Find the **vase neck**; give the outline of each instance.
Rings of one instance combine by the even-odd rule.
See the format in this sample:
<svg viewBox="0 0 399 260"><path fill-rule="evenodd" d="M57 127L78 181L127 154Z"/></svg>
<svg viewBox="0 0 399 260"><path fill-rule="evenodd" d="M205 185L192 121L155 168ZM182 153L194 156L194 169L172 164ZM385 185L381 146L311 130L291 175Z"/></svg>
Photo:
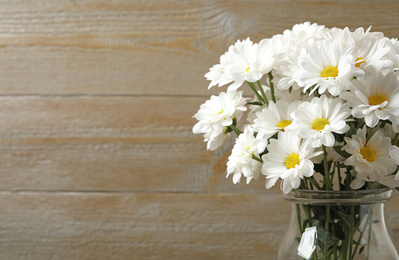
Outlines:
<svg viewBox="0 0 399 260"><path fill-rule="evenodd" d="M340 191L325 191L303 190L294 190L287 194L283 194L284 199L291 202L295 203L304 204L345 204L375 204L384 203L388 201L391 197L393 193L392 189L387 188L385 189L372 190Z"/></svg>

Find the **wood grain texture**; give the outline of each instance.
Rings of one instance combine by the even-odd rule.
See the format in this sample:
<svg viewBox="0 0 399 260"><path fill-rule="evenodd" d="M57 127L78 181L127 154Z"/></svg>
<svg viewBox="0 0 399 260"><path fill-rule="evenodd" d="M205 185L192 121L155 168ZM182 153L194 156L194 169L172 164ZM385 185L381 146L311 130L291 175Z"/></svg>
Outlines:
<svg viewBox="0 0 399 260"><path fill-rule="evenodd" d="M226 162L231 150L232 138L220 151L207 152L202 137L191 133L195 121L192 117L209 96L226 88L207 90L208 83L203 76L235 40L250 37L255 41L277 34L299 22L310 21L329 26L356 28L373 26L373 30L383 32L389 37L399 37L399 26L395 19L399 13L399 5L396 0L368 1L358 0L321 1L303 0L218 0L204 1L182 0L36 0L0 0L0 240L0 259L139 259L273 259L288 220L289 206L281 197L277 187L266 192L263 178L255 183L233 185L231 179L225 179ZM387 206L387 222L397 247L399 243L399 209L397 194Z"/></svg>
<svg viewBox="0 0 399 260"><path fill-rule="evenodd" d="M1 154L0 161L0 189L15 190L84 190L90 191L109 190L149 191L158 192L201 192L230 190L233 182L225 180L225 170L227 158L231 151L231 144L215 153L207 151L202 136L192 134L192 127L196 121L192 118L202 101L202 98L190 97L185 98L151 97L125 97L121 96L105 97L71 97L20 96L16 97L0 97L0 125L2 140L0 147ZM239 185L244 190L252 190L255 185L263 191L264 183L250 185Z"/></svg>
<svg viewBox="0 0 399 260"><path fill-rule="evenodd" d="M290 205L278 194L225 194L163 193L159 194L149 193L123 193L27 192L0 192L0 259L91 259L95 260L106 259L152 259L229 259L233 260L250 259L274 260L277 247L285 231L290 212ZM399 198L395 197L388 204L387 223L394 238L399 237L399 208L389 207L399 203Z"/></svg>
<svg viewBox="0 0 399 260"><path fill-rule="evenodd" d="M260 0L234 1L179 1L173 0L151 1L128 1L124 0L102 1L87 0L83 1L60 0L55 3L51 1L0 1L0 60L7 61L0 64L0 71L4 72L0 78L0 94L81 94L180 95L209 95L219 90L206 91L208 83L203 76L211 66L219 61L219 57L235 40L250 37L255 41L280 33L297 23L307 21L317 22L330 27L334 26L356 28L373 26L373 30L382 31L389 37L398 37L399 26L396 22L396 16L399 12L399 6L395 0L387 1L265 1Z"/></svg>
<svg viewBox="0 0 399 260"><path fill-rule="evenodd" d="M284 231L286 222L282 219L289 214L289 205L279 206L283 202L281 196L273 196L249 194L180 194L164 193L160 194L138 193L86 193L0 192L0 258L5 259L154 259L270 259L275 251L281 235ZM268 210L279 207L279 215L267 215Z"/></svg>

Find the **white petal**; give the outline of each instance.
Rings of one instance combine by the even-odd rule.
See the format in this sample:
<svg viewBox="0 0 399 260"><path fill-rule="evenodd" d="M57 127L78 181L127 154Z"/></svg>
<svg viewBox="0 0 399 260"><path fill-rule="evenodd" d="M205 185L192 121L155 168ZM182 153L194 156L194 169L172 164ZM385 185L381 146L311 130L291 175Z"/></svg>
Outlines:
<svg viewBox="0 0 399 260"><path fill-rule="evenodd" d="M353 189L358 189L362 187L365 183L365 181L363 180L361 180L357 178L356 178L351 182L350 187Z"/></svg>

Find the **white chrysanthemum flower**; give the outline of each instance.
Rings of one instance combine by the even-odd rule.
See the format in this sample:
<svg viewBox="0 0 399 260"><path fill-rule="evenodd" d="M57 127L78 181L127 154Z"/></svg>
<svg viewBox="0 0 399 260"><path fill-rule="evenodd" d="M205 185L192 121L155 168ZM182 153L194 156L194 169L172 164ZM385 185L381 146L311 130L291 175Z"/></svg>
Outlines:
<svg viewBox="0 0 399 260"><path fill-rule="evenodd" d="M306 22L301 24L297 24L293 26L292 30L285 30L283 35L274 36L272 39L275 45L280 46L276 50L276 54L283 53L283 56L279 58L276 62L274 77L278 79L276 86L278 89L285 90L291 87L294 89L299 89L298 82L294 80L294 73L300 69L298 62L298 58L301 53L302 49L313 45L318 46L320 41L326 37L328 30L325 26L319 25L315 23ZM304 85L300 86L304 88Z"/></svg>
<svg viewBox="0 0 399 260"><path fill-rule="evenodd" d="M395 136L396 133L398 133L394 131L394 127L390 124L389 123L387 124L383 124L385 125L381 128L380 128L383 132L385 136L387 136L392 140L394 140Z"/></svg>
<svg viewBox="0 0 399 260"><path fill-rule="evenodd" d="M290 41L298 44L297 47L299 49L312 45L324 38L324 36L329 30L323 25L319 25L316 23L311 24L310 22L305 22L303 23L294 25L291 30L286 30L282 33L287 41Z"/></svg>
<svg viewBox="0 0 399 260"><path fill-rule="evenodd" d="M221 64L217 64L210 68L210 71L205 74L205 77L209 80L211 81L208 87L209 90L212 86L213 86L217 85L221 83L221 76L223 72L224 68L224 64L222 62L222 57L225 57L225 55L222 55L221 58Z"/></svg>
<svg viewBox="0 0 399 260"><path fill-rule="evenodd" d="M396 123L399 119L399 83L392 71L388 73L385 75L381 73L373 74L366 74L365 81L357 80L353 82L354 86L349 92L344 92L340 97L347 100L352 109L352 115L357 118L364 118L367 126L374 127L378 124L379 120L389 120Z"/></svg>
<svg viewBox="0 0 399 260"><path fill-rule="evenodd" d="M345 48L351 47L355 45L355 42L352 36L353 34L349 29L348 27L342 28L333 27L332 29L331 27L325 35L325 39L329 40L330 41L337 41Z"/></svg>
<svg viewBox="0 0 399 260"><path fill-rule="evenodd" d="M228 93L222 92L217 96L212 95L211 98L201 105L199 111L194 116L199 122L194 125L193 129L193 133L198 134L203 133L205 138L205 142L207 142L207 149L212 151L220 147L225 139L228 127L233 124L233 120L239 120L246 109L245 105L247 100L242 96L243 92L241 91L228 91Z"/></svg>
<svg viewBox="0 0 399 260"><path fill-rule="evenodd" d="M351 88L351 81L354 76L362 76L364 72L355 66L356 55L354 47L344 49L341 43L338 41L331 42L325 39L319 46L311 46L307 49L308 53L299 56L298 61L300 68L294 75L295 82L296 80L299 86L305 86L304 91L306 91L311 88L311 93L317 89L320 94L322 94L327 90L332 95L337 96L344 90Z"/></svg>
<svg viewBox="0 0 399 260"><path fill-rule="evenodd" d="M314 152L314 148L310 147L297 136L293 134L282 132L278 132L278 140L274 139L270 140L270 144L268 146L268 153L262 156L263 164L261 171L267 177L266 186L267 189L271 188L277 181L280 177L282 179L281 188L284 193L288 193L293 189L297 189L300 185L301 179L312 176L314 172L314 165L311 159L323 152Z"/></svg>
<svg viewBox="0 0 399 260"><path fill-rule="evenodd" d="M391 50L387 53L387 57L393 62L393 68L395 71L395 72L399 71L399 43L398 39L392 38L394 39L387 39L386 43L390 49ZM396 75L399 80L399 76L397 73Z"/></svg>
<svg viewBox="0 0 399 260"><path fill-rule="evenodd" d="M297 51L292 51L286 54L286 59L284 62L280 62L279 66L276 68L274 78L278 80L276 85L277 89L284 90L289 90L287 89L292 88L295 90L299 89L300 87L304 87L305 85L298 86L298 82L300 84L302 83L300 82L295 81L294 76L295 72L300 70L300 67L298 63L298 58L301 52L299 50Z"/></svg>
<svg viewBox="0 0 399 260"><path fill-rule="evenodd" d="M216 85L220 87L230 82L230 81L222 79L222 75L224 72L225 68L227 65L232 63L232 53L233 53L235 49L240 48L241 45L248 44L254 44L248 39L245 40L241 42L242 41L237 41L234 45L230 46L229 51L220 56L220 64L217 64L210 68L210 71L205 74L206 79L211 81L208 87L208 89Z"/></svg>
<svg viewBox="0 0 399 260"><path fill-rule="evenodd" d="M258 135L266 139L270 138L272 136L278 132L283 131L292 123L293 119L291 115L294 111L296 111L301 102L302 101L296 101L291 103L284 99L280 99L275 103L271 101L268 107L261 110L256 113L256 118L253 126L255 131L258 132Z"/></svg>
<svg viewBox="0 0 399 260"><path fill-rule="evenodd" d="M249 183L252 178L257 179L260 174L261 163L253 158L255 155L258 159L260 153L264 152L267 144L267 140L254 136L254 133L251 127L247 126L242 134L239 135L232 150L232 154L229 156L227 164L227 177L231 174L233 174L233 184L240 182L242 175L247 178L247 183Z"/></svg>
<svg viewBox="0 0 399 260"><path fill-rule="evenodd" d="M206 79L211 80L208 88L217 85L220 87L226 84L232 83L228 89L230 90L234 90L238 88L246 81L251 82L255 82L260 79L265 74L271 71L274 63L274 50L269 39L265 39L258 43L254 43L248 38L242 41L237 41L234 45L230 46L228 51L220 57L220 64L214 65L209 72L205 74Z"/></svg>
<svg viewBox="0 0 399 260"><path fill-rule="evenodd" d="M350 185L352 189L359 189L367 182L382 181L383 177L392 173L396 168L396 166L389 155L389 149L391 145L391 139L383 134L381 130L377 131L367 142L366 136L367 128L366 127L357 130L356 135L353 135L352 138L345 137L346 144L342 149L352 155L344 161L345 165L354 167L356 172L356 177Z"/></svg>
<svg viewBox="0 0 399 260"><path fill-rule="evenodd" d="M224 53L220 58L220 64L217 64L210 68L210 71L205 74L206 79L211 81L211 82L208 87L209 90L212 86L218 85L220 87L231 82L232 80L231 79L224 76L223 75L227 66L234 63L233 59L233 55L240 55L241 50L247 48L244 46L253 46L253 42L248 38L242 41L238 40L235 44L230 46L227 52Z"/></svg>
<svg viewBox="0 0 399 260"><path fill-rule="evenodd" d="M386 39L380 39L376 40L366 39L361 38L356 44L357 53L358 57L356 59L355 66L361 68L366 71L374 73L378 72L382 70L387 69L393 66L393 62L385 57L390 50Z"/></svg>
<svg viewBox="0 0 399 260"><path fill-rule="evenodd" d="M293 52L295 53L308 46L317 44L321 40L325 37L324 35L329 30L325 26L316 24L317 23L304 22L306 23L298 24L294 25L291 30L286 30L281 34L274 35L270 40L271 40L274 51L278 56L278 60L276 60L278 67L280 62L286 60L287 55L289 55Z"/></svg>
<svg viewBox="0 0 399 260"><path fill-rule="evenodd" d="M255 82L261 79L263 75L264 75L270 72L273 66L274 62L274 55L272 46L269 39L265 39L257 44L247 44L243 45L232 54L232 63L226 65L224 72L220 77L226 81L234 82L227 89L232 90L239 88L245 81L251 82Z"/></svg>
<svg viewBox="0 0 399 260"><path fill-rule="evenodd" d="M355 46L356 48L357 57L355 63L356 67L359 67L366 71L375 72L391 67L393 63L385 55L390 51L390 47L388 45L387 40L382 37L384 37L383 33L377 32L370 32L371 28L370 26L365 32L361 27L352 32L346 27L345 29L333 28L328 33L328 37L331 41L331 39L340 41L344 48Z"/></svg>
<svg viewBox="0 0 399 260"><path fill-rule="evenodd" d="M281 91L277 89L275 89L275 96L277 104L280 100L285 100L284 102L292 103L296 103L300 100L305 100L309 99L309 96L305 94L298 90L292 90L291 93L285 91ZM250 111L248 112L247 119L248 123L252 125L254 124L254 120L257 119L256 113L260 112L261 110L265 108L265 106L255 105L250 105L249 108ZM270 88L267 86L262 85L263 88L266 95L267 99L270 103L272 99L271 97ZM258 102L258 101L255 96L252 102ZM260 91L259 93L258 91L259 95L261 95Z"/></svg>
<svg viewBox="0 0 399 260"><path fill-rule="evenodd" d="M346 132L350 129L345 120L350 116L350 110L348 105L338 98L329 98L323 94L320 98L314 97L311 102L303 102L296 112L293 115L294 120L290 128L298 132L300 137L308 139L309 143L312 147L319 147L322 145L329 147L333 146L335 142L335 138L333 133L341 134Z"/></svg>
<svg viewBox="0 0 399 260"><path fill-rule="evenodd" d="M372 32L371 30L372 26L368 26L370 27L365 31L363 27L360 27L355 30L351 35L355 41L356 42L367 40L369 41L375 39L377 40L380 39L384 38L384 34L381 32Z"/></svg>

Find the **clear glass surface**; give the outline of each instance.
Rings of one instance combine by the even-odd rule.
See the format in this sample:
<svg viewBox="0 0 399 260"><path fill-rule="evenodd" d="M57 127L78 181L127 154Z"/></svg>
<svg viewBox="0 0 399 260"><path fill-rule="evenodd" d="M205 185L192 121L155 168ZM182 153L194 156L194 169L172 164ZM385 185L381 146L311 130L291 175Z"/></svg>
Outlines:
<svg viewBox="0 0 399 260"><path fill-rule="evenodd" d="M292 203L291 217L287 230L278 250L277 260L301 259L328 260L399 260L398 254L387 230L384 218L384 203L388 201L394 191L390 189L382 189L378 190L350 191L313 191L295 190L287 194L283 194L284 198Z"/></svg>

